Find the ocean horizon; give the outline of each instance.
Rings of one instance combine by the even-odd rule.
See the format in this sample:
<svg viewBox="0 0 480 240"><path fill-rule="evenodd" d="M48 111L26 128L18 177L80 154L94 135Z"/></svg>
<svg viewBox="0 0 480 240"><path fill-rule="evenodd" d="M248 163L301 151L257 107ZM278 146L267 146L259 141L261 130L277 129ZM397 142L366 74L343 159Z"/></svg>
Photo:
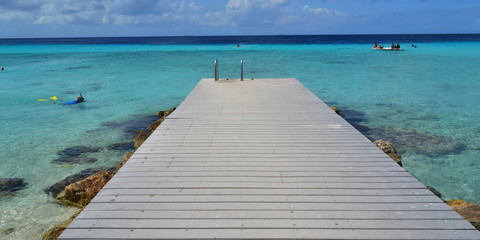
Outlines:
<svg viewBox="0 0 480 240"><path fill-rule="evenodd" d="M392 141L403 159L403 167L425 185L432 187L441 193L444 200L459 199L480 204L480 121L479 104L480 96L480 34L361 34L355 35L296 35L134 37L48 38L0 39L0 80L2 84L0 91L0 144L0 180L15 182L0 192L0 239L40 239L48 228L68 218L77 208L60 205L54 199L51 187L63 179L86 170L111 168L121 162L124 154L133 150L133 136L136 130L145 129L155 118L155 112L178 106L201 79L214 77L214 60L218 58L221 78L240 78L240 60L244 60L244 78L296 78L317 96L331 106L338 107L342 116L371 140L380 139ZM401 51L376 51L372 49L375 42L387 46L395 42L401 45ZM69 106L60 105L58 100L70 101L75 99L80 91L87 101L81 104Z"/></svg>

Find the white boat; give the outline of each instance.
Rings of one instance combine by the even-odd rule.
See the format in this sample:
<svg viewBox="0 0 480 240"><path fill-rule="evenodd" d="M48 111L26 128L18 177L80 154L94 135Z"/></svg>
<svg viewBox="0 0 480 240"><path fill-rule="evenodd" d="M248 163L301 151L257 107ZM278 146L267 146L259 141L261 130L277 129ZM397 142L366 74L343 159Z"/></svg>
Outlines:
<svg viewBox="0 0 480 240"><path fill-rule="evenodd" d="M398 48L394 48L392 49L391 47L385 48L375 47L372 49L377 50L381 50L392 51L401 50Z"/></svg>

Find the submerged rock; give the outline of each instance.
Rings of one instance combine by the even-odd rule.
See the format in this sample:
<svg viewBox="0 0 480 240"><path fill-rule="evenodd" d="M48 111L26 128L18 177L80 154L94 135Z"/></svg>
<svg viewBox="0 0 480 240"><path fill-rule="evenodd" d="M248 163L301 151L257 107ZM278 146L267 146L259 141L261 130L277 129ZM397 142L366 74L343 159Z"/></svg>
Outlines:
<svg viewBox="0 0 480 240"><path fill-rule="evenodd" d="M470 222L477 230L480 230L480 205L472 203L467 202L463 200L455 199L445 202L466 220Z"/></svg>
<svg viewBox="0 0 480 240"><path fill-rule="evenodd" d="M15 192L24 189L28 184L21 178L0 178L0 196L4 194L14 193Z"/></svg>
<svg viewBox="0 0 480 240"><path fill-rule="evenodd" d="M434 194L438 197L442 199L443 196L442 195L438 190L433 187L429 186L426 186L427 188L428 189Z"/></svg>
<svg viewBox="0 0 480 240"><path fill-rule="evenodd" d="M449 154L457 154L466 149L466 145L455 141L449 138L408 129L390 128L376 128L369 131L369 135L375 139L384 139L390 141L395 142L396 146L403 151L410 151L419 154L421 154L432 157L436 157Z"/></svg>
<svg viewBox="0 0 480 240"><path fill-rule="evenodd" d="M402 159L401 157L397 152L392 142L388 141L381 140L378 140L374 141L374 144L385 153L390 157L398 164L401 166L402 166Z"/></svg>
<svg viewBox="0 0 480 240"><path fill-rule="evenodd" d="M64 190L66 186L70 184L86 178L91 175L97 172L104 170L113 172L114 170L115 172L115 168L108 168L103 167L99 168L89 168L70 176L56 183L43 191L48 194L52 194L55 197L62 191Z"/></svg>
<svg viewBox="0 0 480 240"><path fill-rule="evenodd" d="M126 151L133 150L134 148L134 143L132 142L126 142L122 143L118 143L112 144L107 147L107 149L111 150L120 151Z"/></svg>
<svg viewBox="0 0 480 240"><path fill-rule="evenodd" d="M98 152L103 148L98 147L84 146L73 146L75 147L70 147L65 149L58 152L56 153L61 157L75 157L88 153Z"/></svg>
<svg viewBox="0 0 480 240"><path fill-rule="evenodd" d="M90 202L93 198L113 176L114 174L110 172L103 170L91 175L84 179L71 184L65 187L65 189L55 198L61 202L78 206L84 206Z"/></svg>
<svg viewBox="0 0 480 240"><path fill-rule="evenodd" d="M93 163L97 161L97 159L96 158L86 157L85 154L90 153L99 152L102 148L98 147L84 146L73 146L75 147L70 147L65 149L58 152L57 153L58 156L59 154L59 158L52 160L52 163L57 164L82 164Z"/></svg>
<svg viewBox="0 0 480 240"><path fill-rule="evenodd" d="M150 115L152 116L136 116L135 118L124 121L111 121L100 124L102 125L100 126L110 128L121 129L124 133L126 138L133 138L137 130L147 130L150 125L159 119L159 117L154 115Z"/></svg>
<svg viewBox="0 0 480 240"><path fill-rule="evenodd" d="M150 132L143 130L138 130L135 135L134 140L134 145L135 149L136 149L143 144L143 143L151 134Z"/></svg>
<svg viewBox="0 0 480 240"><path fill-rule="evenodd" d="M15 232L15 228L14 228L10 227L12 228L7 228L2 230L2 232L4 235L8 235L14 232Z"/></svg>
<svg viewBox="0 0 480 240"><path fill-rule="evenodd" d="M97 158L93 158L84 156L78 156L74 157L62 157L52 160L52 163L59 164L84 164L93 163L99 160L95 159Z"/></svg>
<svg viewBox="0 0 480 240"><path fill-rule="evenodd" d="M343 110L343 109L338 111L338 114L348 122L355 128L359 131L364 134L368 134L371 129L368 127L362 124L361 123L367 120L367 119L364 112L357 111L353 110Z"/></svg>

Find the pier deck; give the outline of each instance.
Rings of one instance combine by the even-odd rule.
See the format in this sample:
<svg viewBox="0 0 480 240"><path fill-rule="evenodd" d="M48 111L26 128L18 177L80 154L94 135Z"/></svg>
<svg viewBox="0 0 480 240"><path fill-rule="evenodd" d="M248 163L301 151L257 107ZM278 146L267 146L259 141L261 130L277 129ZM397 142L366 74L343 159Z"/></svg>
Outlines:
<svg viewBox="0 0 480 240"><path fill-rule="evenodd" d="M156 130L63 233L59 239L333 239L480 239L480 233L407 172L397 164L295 79L218 80L202 79L180 106Z"/></svg>

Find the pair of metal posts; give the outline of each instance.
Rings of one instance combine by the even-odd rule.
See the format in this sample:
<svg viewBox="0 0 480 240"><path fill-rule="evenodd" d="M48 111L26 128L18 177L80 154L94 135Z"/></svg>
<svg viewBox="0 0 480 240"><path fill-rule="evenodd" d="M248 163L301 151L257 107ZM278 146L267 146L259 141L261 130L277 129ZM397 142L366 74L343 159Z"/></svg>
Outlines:
<svg viewBox="0 0 480 240"><path fill-rule="evenodd" d="M218 64L218 60L216 58L215 61L215 80L216 82L219 78ZM243 58L240 62L241 68L241 81L243 81Z"/></svg>

